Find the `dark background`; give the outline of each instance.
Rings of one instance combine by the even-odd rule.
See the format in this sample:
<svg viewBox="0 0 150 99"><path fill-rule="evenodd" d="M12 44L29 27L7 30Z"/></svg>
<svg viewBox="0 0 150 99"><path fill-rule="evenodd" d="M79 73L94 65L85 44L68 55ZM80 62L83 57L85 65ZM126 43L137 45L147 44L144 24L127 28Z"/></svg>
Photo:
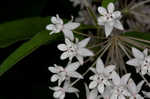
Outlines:
<svg viewBox="0 0 150 99"><path fill-rule="evenodd" d="M56 47L56 46L58 42L54 43L56 44L42 46L36 51L22 60L18 63L1 77L0 78L0 99L50 99L52 94L50 90L48 89L48 85L50 76L49 75L48 66L58 62L55 61L60 57L55 53L59 53L59 52ZM42 17L49 16L54 16L57 14L64 18L71 18L71 15L77 15L76 10L79 8L74 9L72 8L72 4L67 0L0 0L1 1L0 6L0 23L8 22L8 21L20 19L27 17L42 16ZM10 54L18 47L25 41L23 41L12 45L11 46L6 48L0 49L0 63Z"/></svg>

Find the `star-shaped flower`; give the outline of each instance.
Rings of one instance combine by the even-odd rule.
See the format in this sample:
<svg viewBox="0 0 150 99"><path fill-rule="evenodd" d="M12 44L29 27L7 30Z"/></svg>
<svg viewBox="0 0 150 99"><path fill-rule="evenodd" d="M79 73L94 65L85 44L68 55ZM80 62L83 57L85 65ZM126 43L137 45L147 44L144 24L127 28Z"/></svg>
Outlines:
<svg viewBox="0 0 150 99"><path fill-rule="evenodd" d="M60 86L63 81L67 79L69 78L67 77L71 78L70 77L83 79L82 75L75 71L79 68L80 65L79 62L74 62L76 63L70 63L64 68L61 66L53 65L56 67L49 67L48 69L53 73L55 74L51 77L51 81L54 82L58 80L58 85Z"/></svg>
<svg viewBox="0 0 150 99"><path fill-rule="evenodd" d="M113 3L109 3L107 7L107 11L106 9L102 7L98 7L98 11L102 16L99 17L98 20L97 19L99 25L104 25L105 29L105 32L107 38L111 33L114 27L120 30L123 30L124 29L120 21L119 20L121 17L121 12L119 11L115 11L114 13L115 8Z"/></svg>
<svg viewBox="0 0 150 99"><path fill-rule="evenodd" d="M60 50L65 52L59 57L63 60L67 58L69 58L70 61L72 61L73 57L76 57L80 63L81 64L85 63L83 62L83 58L87 56L93 56L94 55L92 51L91 51L86 48L85 48L88 43L90 39L91 38L87 38L79 42L78 41L77 39L76 42L76 43L71 42L70 40L66 38L65 41L66 44L59 44L58 47L59 51Z"/></svg>
<svg viewBox="0 0 150 99"><path fill-rule="evenodd" d="M79 91L79 90L65 83L63 87L58 86L54 87L49 87L50 89L54 91L53 96L54 98L59 99L64 99L66 95L66 93L78 93Z"/></svg>
<svg viewBox="0 0 150 99"><path fill-rule="evenodd" d="M128 65L135 66L137 72L139 72L139 70L142 74L143 75L147 74L150 75L150 56L148 56L148 49L146 49L142 52L139 50L135 48L132 48L132 50L133 56L136 58L131 59L128 61L127 62Z"/></svg>
<svg viewBox="0 0 150 99"><path fill-rule="evenodd" d="M130 73L126 74L120 78L120 77L114 70L112 74L111 77L112 75L112 80L114 85L111 87L113 87L111 91L112 92L112 96L111 94L110 99L127 99L124 97L129 97L130 95L130 93L127 89L127 84L130 77Z"/></svg>
<svg viewBox="0 0 150 99"><path fill-rule="evenodd" d="M62 31L64 34L65 38L69 38L70 40L74 40L74 36L72 30L73 30L79 27L80 25L80 23L73 22L72 23L73 19L67 23L65 25L63 21L59 16L60 15L56 15L56 17L52 17L51 20L52 24L47 25L46 28L47 30L51 30L50 35L54 33L58 33Z"/></svg>
<svg viewBox="0 0 150 99"><path fill-rule="evenodd" d="M95 68L91 68L91 69L95 74L94 75L90 77L90 81L91 80L93 81L89 84L89 88L92 89L97 87L97 88L99 92L99 93L103 94L105 87L106 86L110 86L111 84L109 80L110 78L111 73L115 68L115 66L114 65L110 65L105 68L104 69L104 65L101 59L99 58L98 57L96 64L96 70Z"/></svg>
<svg viewBox="0 0 150 99"><path fill-rule="evenodd" d="M130 79L128 83L128 88L131 94L130 98L128 99L144 99L139 93L144 83L144 81L142 81L136 86L135 82L131 79Z"/></svg>

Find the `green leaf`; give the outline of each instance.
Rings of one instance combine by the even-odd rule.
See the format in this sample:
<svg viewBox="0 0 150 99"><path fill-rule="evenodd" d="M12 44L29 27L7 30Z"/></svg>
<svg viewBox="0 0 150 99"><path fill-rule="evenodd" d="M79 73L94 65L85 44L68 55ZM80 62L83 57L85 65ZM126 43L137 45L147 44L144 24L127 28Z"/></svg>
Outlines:
<svg viewBox="0 0 150 99"><path fill-rule="evenodd" d="M59 39L63 37L62 34L62 33L55 34L53 35L49 35L49 31L43 31L35 35L32 39L27 42L23 44L17 49L5 60L4 61L0 66L0 76L3 74L13 66L19 61L24 58L24 57L28 55L34 51L41 46L47 43L47 42L51 42L51 43L57 40L61 40Z"/></svg>
<svg viewBox="0 0 150 99"><path fill-rule="evenodd" d="M102 6L106 8L107 8L107 5L111 2L116 2L116 0L103 0L102 2Z"/></svg>
<svg viewBox="0 0 150 99"><path fill-rule="evenodd" d="M4 48L7 47L12 44L17 42L17 41L30 39L32 37L37 33L42 31L45 30L45 26L50 23L49 20L50 22L50 18L34 17L32 18L27 18L14 21L8 22L1 24L0 25L0 48Z"/></svg>
<svg viewBox="0 0 150 99"><path fill-rule="evenodd" d="M127 36L143 39L146 40L150 40L150 33L146 33L138 32L127 32L122 35Z"/></svg>

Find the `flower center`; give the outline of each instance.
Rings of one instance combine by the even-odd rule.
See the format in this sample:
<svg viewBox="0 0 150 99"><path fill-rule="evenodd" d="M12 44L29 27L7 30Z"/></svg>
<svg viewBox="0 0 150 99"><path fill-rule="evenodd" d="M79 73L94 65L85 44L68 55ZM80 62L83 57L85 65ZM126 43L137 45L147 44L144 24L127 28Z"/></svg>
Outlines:
<svg viewBox="0 0 150 99"><path fill-rule="evenodd" d="M72 44L73 45L68 48L69 53L73 54L71 55L76 55L77 53L77 49L76 45Z"/></svg>
<svg viewBox="0 0 150 99"><path fill-rule="evenodd" d="M104 79L105 81L106 79L103 74L99 74L97 80L98 83L104 83Z"/></svg>
<svg viewBox="0 0 150 99"><path fill-rule="evenodd" d="M117 87L117 93L120 95L122 95L125 90L123 87L119 87L118 89Z"/></svg>
<svg viewBox="0 0 150 99"><path fill-rule="evenodd" d="M63 24L56 24L57 31L58 30L62 30L64 28Z"/></svg>
<svg viewBox="0 0 150 99"><path fill-rule="evenodd" d="M147 68L150 67L150 56L146 56L148 57L145 57L145 59L142 65L143 68Z"/></svg>
<svg viewBox="0 0 150 99"><path fill-rule="evenodd" d="M112 21L113 20L113 16L112 13L109 13L105 15L105 16L108 21Z"/></svg>

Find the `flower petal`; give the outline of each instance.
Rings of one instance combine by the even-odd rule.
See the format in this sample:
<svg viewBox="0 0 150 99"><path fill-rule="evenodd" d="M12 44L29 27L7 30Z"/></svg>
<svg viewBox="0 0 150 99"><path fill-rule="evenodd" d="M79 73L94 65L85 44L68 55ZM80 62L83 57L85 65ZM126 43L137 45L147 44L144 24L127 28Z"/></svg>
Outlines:
<svg viewBox="0 0 150 99"><path fill-rule="evenodd" d="M76 57L80 64L83 65L84 63L84 61L83 56L77 55Z"/></svg>
<svg viewBox="0 0 150 99"><path fill-rule="evenodd" d="M109 3L107 7L109 13L114 13L112 12L116 9L115 8L113 3Z"/></svg>
<svg viewBox="0 0 150 99"><path fill-rule="evenodd" d="M64 90L69 93L79 92L79 90L73 87L68 87L68 88Z"/></svg>
<svg viewBox="0 0 150 99"><path fill-rule="evenodd" d="M59 75L60 76L58 82L59 87L66 78L66 73L65 72L61 72Z"/></svg>
<svg viewBox="0 0 150 99"><path fill-rule="evenodd" d="M84 83L86 92L86 96L87 98L90 93L89 89L86 83Z"/></svg>
<svg viewBox="0 0 150 99"><path fill-rule="evenodd" d="M55 29L55 25L51 24L50 24L46 26L46 29L49 30L54 30Z"/></svg>
<svg viewBox="0 0 150 99"><path fill-rule="evenodd" d="M104 90L104 85L105 84L101 83L98 85L98 89L99 93L103 94Z"/></svg>
<svg viewBox="0 0 150 99"><path fill-rule="evenodd" d="M96 74L96 69L92 67L89 69L94 73Z"/></svg>
<svg viewBox="0 0 150 99"><path fill-rule="evenodd" d="M114 19L120 19L121 17L121 12L119 11L115 11L115 13L114 11L112 15Z"/></svg>
<svg viewBox="0 0 150 99"><path fill-rule="evenodd" d="M95 88L97 86L97 82L96 81L92 81L91 83L90 81L89 88L91 89Z"/></svg>
<svg viewBox="0 0 150 99"><path fill-rule="evenodd" d="M88 43L90 40L90 38L87 38L83 40L78 43L77 46L81 48L82 47L86 47Z"/></svg>
<svg viewBox="0 0 150 99"><path fill-rule="evenodd" d="M53 67L48 67L48 70L53 73L57 73L61 71L57 68Z"/></svg>
<svg viewBox="0 0 150 99"><path fill-rule="evenodd" d="M139 90L141 90L143 85L145 82L143 80L141 81L137 84L137 93L141 91Z"/></svg>
<svg viewBox="0 0 150 99"><path fill-rule="evenodd" d="M106 23L105 26L105 34L107 38L111 33L113 29L113 26L109 25L111 24Z"/></svg>
<svg viewBox="0 0 150 99"><path fill-rule="evenodd" d="M66 51L67 50L67 46L64 44L59 44L57 47L58 49L62 51Z"/></svg>
<svg viewBox="0 0 150 99"><path fill-rule="evenodd" d="M110 98L111 99L119 99L117 97L119 96L116 94L112 94Z"/></svg>
<svg viewBox="0 0 150 99"><path fill-rule="evenodd" d="M99 16L97 20L99 25L104 25L107 20L107 18L103 16L100 16L100 18Z"/></svg>
<svg viewBox="0 0 150 99"><path fill-rule="evenodd" d="M68 47L71 47L72 46L72 42L67 38L65 38L65 42Z"/></svg>
<svg viewBox="0 0 150 99"><path fill-rule="evenodd" d="M120 30L124 30L122 23L118 20L115 20L114 27Z"/></svg>
<svg viewBox="0 0 150 99"><path fill-rule="evenodd" d="M145 75L147 72L148 68L146 67L141 67L141 71L142 75Z"/></svg>
<svg viewBox="0 0 150 99"><path fill-rule="evenodd" d="M98 78L99 77L98 74L96 74L94 75L89 77L90 80L95 80L95 82Z"/></svg>
<svg viewBox="0 0 150 99"><path fill-rule="evenodd" d="M54 74L51 78L51 82L53 82L57 81L59 77L57 76L59 75Z"/></svg>
<svg viewBox="0 0 150 99"><path fill-rule="evenodd" d="M106 9L102 7L98 7L98 12L102 15L106 15L107 14L107 10Z"/></svg>
<svg viewBox="0 0 150 99"><path fill-rule="evenodd" d="M131 59L126 62L126 64L133 66L140 66L141 65L141 61L135 58L133 59Z"/></svg>
<svg viewBox="0 0 150 99"><path fill-rule="evenodd" d="M60 57L61 60L63 60L69 57L69 53L67 51L63 53L62 53Z"/></svg>
<svg viewBox="0 0 150 99"><path fill-rule="evenodd" d="M98 58L96 62L96 71L99 73L103 73L104 67L104 65L102 59Z"/></svg>
<svg viewBox="0 0 150 99"><path fill-rule="evenodd" d="M121 77L121 85L126 85L131 75L132 74L129 73L125 74L125 75Z"/></svg>
<svg viewBox="0 0 150 99"><path fill-rule="evenodd" d="M132 94L136 94L137 93L136 84L135 83L131 78L128 83L128 88L131 92Z"/></svg>
<svg viewBox="0 0 150 99"><path fill-rule="evenodd" d="M79 27L80 25L80 23L70 22L68 22L68 23L64 25L64 28L69 30L73 30Z"/></svg>
<svg viewBox="0 0 150 99"><path fill-rule="evenodd" d="M148 92L142 91L142 93L143 93L145 97L150 98L150 92Z"/></svg>
<svg viewBox="0 0 150 99"><path fill-rule="evenodd" d="M55 87L50 87L48 88L54 91L57 91L61 89L61 87L57 86Z"/></svg>
<svg viewBox="0 0 150 99"><path fill-rule="evenodd" d="M144 49L143 53L144 53L145 56L148 56L148 49L146 49L148 48Z"/></svg>
<svg viewBox="0 0 150 99"><path fill-rule="evenodd" d="M109 75L113 70L114 72L114 70L116 66L114 65L110 65L108 66L104 69L104 73L107 75Z"/></svg>
<svg viewBox="0 0 150 99"><path fill-rule="evenodd" d="M76 62L68 64L66 68L64 69L67 71L71 71L69 72L77 70L79 68L80 64L79 62Z"/></svg>
<svg viewBox="0 0 150 99"><path fill-rule="evenodd" d="M62 92L63 91L56 91L56 93L55 91L53 95L54 97L55 98L59 98L61 96Z"/></svg>
<svg viewBox="0 0 150 99"><path fill-rule="evenodd" d="M73 71L71 72L67 72L68 76L75 78L78 78L83 79L83 76L77 72Z"/></svg>
<svg viewBox="0 0 150 99"><path fill-rule="evenodd" d="M142 59L144 59L144 55L141 51L136 48L133 48L132 46L132 52L135 58L140 59L144 60Z"/></svg>
<svg viewBox="0 0 150 99"><path fill-rule="evenodd" d="M74 40L74 36L72 31L68 29L64 29L61 31L63 31L65 38L67 38L73 41Z"/></svg>
<svg viewBox="0 0 150 99"><path fill-rule="evenodd" d="M121 81L120 77L114 70L111 75L113 83L118 86L119 84L120 86L120 81Z"/></svg>
<svg viewBox="0 0 150 99"><path fill-rule="evenodd" d="M126 99L125 96L121 95L119 95L118 99Z"/></svg>
<svg viewBox="0 0 150 99"><path fill-rule="evenodd" d="M65 98L65 94L62 94L59 99L64 99Z"/></svg>
<svg viewBox="0 0 150 99"><path fill-rule="evenodd" d="M81 49L77 50L77 53L82 56L86 57L87 56L94 56L94 53L91 51L85 48L79 48Z"/></svg>
<svg viewBox="0 0 150 99"><path fill-rule="evenodd" d="M55 24L63 24L63 20L60 18L58 14L57 13L56 17L52 17L51 20L52 23Z"/></svg>

